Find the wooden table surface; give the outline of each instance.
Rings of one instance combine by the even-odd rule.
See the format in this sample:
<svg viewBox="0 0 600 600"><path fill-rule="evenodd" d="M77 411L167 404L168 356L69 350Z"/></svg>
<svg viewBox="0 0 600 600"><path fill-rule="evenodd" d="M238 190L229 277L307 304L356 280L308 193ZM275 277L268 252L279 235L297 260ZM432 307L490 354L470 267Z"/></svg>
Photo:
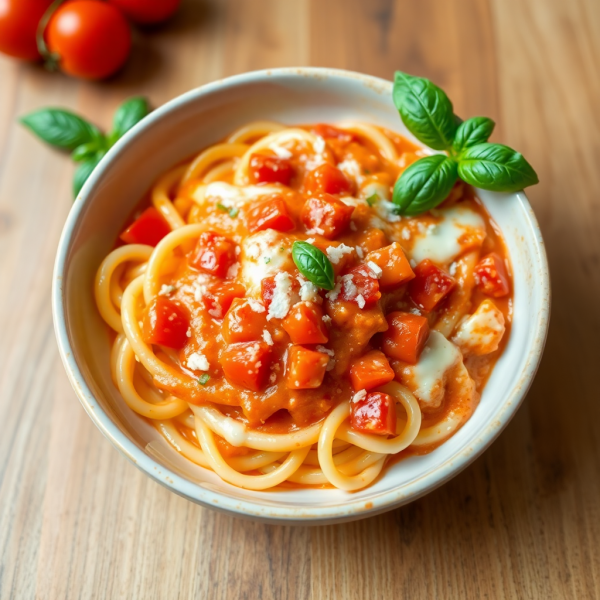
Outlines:
<svg viewBox="0 0 600 600"><path fill-rule="evenodd" d="M134 53L125 71L107 83L86 83L47 73L38 67L0 58L0 598L157 598L265 599L600 598L600 2L593 0L189 0L169 27L137 35ZM547 347L538 376L522 408L491 449L447 485L402 509L352 524L312 528L272 526L243 521L196 506L160 487L123 459L93 426L71 390L59 359L51 322L50 294L52 265L61 228L71 205L72 164L63 156L47 149L15 123L19 115L44 105L62 105L77 110L106 128L116 105L131 94L146 94L156 106L193 87L227 75L262 67L315 65L345 68L390 78L396 68L429 77L446 89L461 116L489 115L499 123L493 138L522 150L536 168L542 183L528 192L545 236L553 280L553 315Z"/></svg>

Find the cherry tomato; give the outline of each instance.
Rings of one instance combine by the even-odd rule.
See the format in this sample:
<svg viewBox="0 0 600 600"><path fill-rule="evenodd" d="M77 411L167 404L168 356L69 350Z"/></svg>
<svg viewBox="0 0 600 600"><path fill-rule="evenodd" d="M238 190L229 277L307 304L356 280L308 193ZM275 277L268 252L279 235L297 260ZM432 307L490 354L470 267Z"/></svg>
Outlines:
<svg viewBox="0 0 600 600"><path fill-rule="evenodd" d="M46 29L46 43L50 52L59 56L59 65L62 71L70 75L87 79L101 79L112 75L126 62L131 46L131 36L129 26L124 16L116 7L99 0L73 0L60 6L52 16Z"/></svg>
<svg viewBox="0 0 600 600"><path fill-rule="evenodd" d="M474 273L477 284L485 294L493 297L498 298L508 295L510 290L508 275L502 258L497 253L491 253L482 259L475 268Z"/></svg>
<svg viewBox="0 0 600 600"><path fill-rule="evenodd" d="M301 214L302 221L310 232L315 232L329 239L333 239L343 232L349 224L355 207L346 205L345 203L331 195L326 193L319 196L309 198L304 205Z"/></svg>
<svg viewBox="0 0 600 600"><path fill-rule="evenodd" d="M180 4L180 0L109 0L109 3L119 8L128 18L136 23L145 25L158 23L167 19L176 11Z"/></svg>
<svg viewBox="0 0 600 600"><path fill-rule="evenodd" d="M359 265L347 271L345 277L349 279L344 281L340 296L342 300L357 303L360 309L374 304L382 297L379 288L379 283L372 271L367 265Z"/></svg>
<svg viewBox="0 0 600 600"><path fill-rule="evenodd" d="M0 52L4 53L17 58L28 60L36 60L40 58L36 41L36 34L38 25L42 17L52 2L52 0L0 0Z"/></svg>
<svg viewBox="0 0 600 600"><path fill-rule="evenodd" d="M415 278L409 283L409 295L415 304L426 311L432 311L442 299L446 297L455 286L455 279L438 267L429 259L424 259L414 269Z"/></svg>
<svg viewBox="0 0 600 600"><path fill-rule="evenodd" d="M252 154L250 161L250 166L251 178L254 183L279 183L288 186L293 176L294 171L290 161L280 158L258 154Z"/></svg>
<svg viewBox="0 0 600 600"><path fill-rule="evenodd" d="M199 239L194 253L190 261L192 266L205 272L220 277L225 277L230 267L236 262L235 243L228 238L212 232L203 232Z"/></svg>
<svg viewBox="0 0 600 600"><path fill-rule="evenodd" d="M221 352L220 361L225 376L230 383L255 391L260 391L264 386L269 375L272 353L270 348L265 342L248 342L244 343L231 344Z"/></svg>
<svg viewBox="0 0 600 600"><path fill-rule="evenodd" d="M268 229L273 229L283 232L292 230L296 226L293 220L290 216L283 198L276 197L271 199L261 202L250 208L247 214L246 219L248 229L252 232Z"/></svg>
<svg viewBox="0 0 600 600"><path fill-rule="evenodd" d="M150 207L143 212L120 236L121 240L128 244L143 244L152 246L156 246L171 230L169 225L156 208Z"/></svg>
<svg viewBox="0 0 600 600"><path fill-rule="evenodd" d="M145 342L149 344L156 344L165 346L176 349L181 349L188 342L187 332L190 325L189 318L186 310L177 304L165 298L158 296L151 301L151 302L146 310L143 321L142 332L142 336Z"/></svg>
<svg viewBox="0 0 600 600"><path fill-rule="evenodd" d="M378 392L374 392L359 400L352 402L350 422L353 429L363 433L381 435L395 435L396 431L396 408L395 403L391 396L387 394Z"/></svg>
<svg viewBox="0 0 600 600"><path fill-rule="evenodd" d="M352 189L352 183L340 169L329 164L325 163L315 169L307 174L305 182L305 186L308 191L313 193L318 192L323 192L331 194L336 194L349 193Z"/></svg>

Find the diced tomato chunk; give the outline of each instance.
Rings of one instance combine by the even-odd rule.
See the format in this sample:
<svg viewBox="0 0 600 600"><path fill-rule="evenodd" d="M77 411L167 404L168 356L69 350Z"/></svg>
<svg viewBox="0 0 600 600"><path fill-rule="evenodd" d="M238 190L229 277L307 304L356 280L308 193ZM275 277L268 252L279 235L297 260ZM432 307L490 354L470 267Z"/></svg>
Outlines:
<svg viewBox="0 0 600 600"><path fill-rule="evenodd" d="M313 302L301 302L292 307L287 317L283 320L282 326L289 335L293 344L322 344L328 342L328 331L323 321L323 310L319 305Z"/></svg>
<svg viewBox="0 0 600 600"><path fill-rule="evenodd" d="M227 237L211 232L203 232L200 237L190 262L192 266L205 272L220 277L225 277L230 267L236 262L235 243Z"/></svg>
<svg viewBox="0 0 600 600"><path fill-rule="evenodd" d="M222 328L223 337L227 343L234 343L254 341L262 340L263 332L267 327L266 311L262 305L256 301L249 301L245 299L235 298L232 303L230 308L225 317ZM256 308L261 309L258 313Z"/></svg>
<svg viewBox="0 0 600 600"><path fill-rule="evenodd" d="M189 316L184 308L170 300L161 296L157 296L151 301L146 310L144 315L142 327L142 337L147 344L154 344L166 346L175 349L180 349L184 347L188 340L187 333L190 326Z"/></svg>
<svg viewBox="0 0 600 600"><path fill-rule="evenodd" d="M380 350L374 350L351 362L350 369L350 379L354 390L358 391L362 389L369 390L389 382L393 380L395 376L394 370L390 367L387 357Z"/></svg>
<svg viewBox="0 0 600 600"><path fill-rule="evenodd" d="M366 395L366 397L356 402L351 402L351 410L350 423L352 428L359 432L380 435L396 435L396 408L394 400L390 395L379 392L373 392Z"/></svg>
<svg viewBox="0 0 600 600"><path fill-rule="evenodd" d="M497 298L508 295L510 291L509 281L508 276L504 262L500 256L494 252L484 257L475 267L474 274L478 287L487 295Z"/></svg>
<svg viewBox="0 0 600 600"><path fill-rule="evenodd" d="M317 135L326 139L335 139L345 143L349 143L353 141L358 141L357 136L351 132L342 130L333 126L326 124L317 124L312 127L312 131Z"/></svg>
<svg viewBox="0 0 600 600"><path fill-rule="evenodd" d="M331 194L336 194L349 193L352 189L352 183L340 169L327 163L324 163L307 174L305 181L305 189L309 192L316 193L321 192Z"/></svg>
<svg viewBox="0 0 600 600"><path fill-rule="evenodd" d="M257 204L248 210L246 216L246 223L249 231L254 232L269 229L285 232L294 229L295 225L294 221L290 215L283 199L279 197L275 197L261 202Z"/></svg>
<svg viewBox="0 0 600 600"><path fill-rule="evenodd" d="M259 154L253 154L250 159L250 172L251 178L254 183L279 183L288 186L293 176L294 172L293 168L289 160L276 157Z"/></svg>
<svg viewBox="0 0 600 600"><path fill-rule="evenodd" d="M326 372L326 368L330 357L326 354L295 345L290 348L288 352L288 362L287 367L286 382L289 389L312 389L320 387Z"/></svg>
<svg viewBox="0 0 600 600"><path fill-rule="evenodd" d="M272 354L270 346L263 342L248 342L230 345L220 353L220 363L226 378L229 382L254 391L260 391L264 386L269 375Z"/></svg>
<svg viewBox="0 0 600 600"><path fill-rule="evenodd" d="M427 318L420 315L399 311L387 314L388 330L383 333L382 350L388 357L406 362L410 364L416 364L429 336L429 326Z"/></svg>
<svg viewBox="0 0 600 600"><path fill-rule="evenodd" d="M141 213L139 217L124 231L120 234L120 239L127 244L141 244L155 246L172 230L169 225L156 208L150 207Z"/></svg>
<svg viewBox="0 0 600 600"><path fill-rule="evenodd" d="M208 287L207 291L203 294L202 299L210 315L216 318L223 318L229 309L234 299L245 297L245 288L240 284L230 281L219 282Z"/></svg>
<svg viewBox="0 0 600 600"><path fill-rule="evenodd" d="M365 260L366 263L372 262L381 269L382 273L379 279L379 285L384 290L392 290L414 279L415 275L399 243L395 242L385 247L368 254Z"/></svg>
<svg viewBox="0 0 600 600"><path fill-rule="evenodd" d="M443 270L439 268L429 259L425 259L418 264L414 269L415 277L409 284L409 294L414 303L419 307L427 311L433 310L439 303L455 287L455 280Z"/></svg>
<svg viewBox="0 0 600 600"><path fill-rule="evenodd" d="M364 264L351 268L341 279L343 283L340 295L341 299L350 302L358 303L359 309L373 305L381 298L381 294L379 290L379 283L372 270Z"/></svg>
<svg viewBox="0 0 600 600"><path fill-rule="evenodd" d="M329 239L333 239L342 233L346 229L350 222L354 207L347 205L338 199L328 194L323 194L317 197L312 197L307 200L302 209L301 218L307 228Z"/></svg>
<svg viewBox="0 0 600 600"><path fill-rule="evenodd" d="M261 282L261 295L263 303L267 309L268 309L272 301L275 288L276 287L275 276L271 276L263 279ZM295 277L291 277L292 292L292 304L299 299L298 293L300 286L300 284Z"/></svg>

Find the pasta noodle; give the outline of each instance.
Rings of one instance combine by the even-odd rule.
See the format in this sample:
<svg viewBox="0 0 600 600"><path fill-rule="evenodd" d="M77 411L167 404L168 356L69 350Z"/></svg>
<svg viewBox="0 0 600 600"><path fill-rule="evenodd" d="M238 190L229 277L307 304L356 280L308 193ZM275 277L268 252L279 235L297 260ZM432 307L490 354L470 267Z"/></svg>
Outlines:
<svg viewBox="0 0 600 600"><path fill-rule="evenodd" d="M115 334L110 355L111 375L129 409L151 422L175 451L232 485L257 491L288 485L335 487L351 493L374 483L391 459L432 451L470 419L487 376L504 344L511 316L509 292L491 296L479 274L484 255L506 262L504 246L482 205L466 190L445 207L417 217L398 217L389 200L395 178L423 151L395 134L366 123L290 127L267 121L250 123L160 177L149 194L150 206L120 236L126 244L117 246L100 264L93 288L99 313ZM334 289L318 289L294 264L290 248L301 240L325 255L335 275ZM471 356L478 356L478 368L469 371ZM437 276L433 289L428 272Z"/></svg>

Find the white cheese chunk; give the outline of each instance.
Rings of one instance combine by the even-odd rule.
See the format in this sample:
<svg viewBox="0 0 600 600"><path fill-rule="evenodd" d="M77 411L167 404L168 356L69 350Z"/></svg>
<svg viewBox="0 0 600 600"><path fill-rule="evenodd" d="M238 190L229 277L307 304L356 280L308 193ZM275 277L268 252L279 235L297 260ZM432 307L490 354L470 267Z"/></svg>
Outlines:
<svg viewBox="0 0 600 600"><path fill-rule="evenodd" d="M416 365L405 365L400 371L400 381L409 388L418 400L425 405L432 408L440 406L444 396L446 383L449 372L463 359L458 348L437 331L431 331L429 337Z"/></svg>
<svg viewBox="0 0 600 600"><path fill-rule="evenodd" d="M294 269L294 265L291 255L292 239L288 236L274 230L268 229L247 237L242 243L240 278L250 296L260 297L261 282L264 278L273 276L282 271Z"/></svg>
<svg viewBox="0 0 600 600"><path fill-rule="evenodd" d="M210 369L210 365L207 359L203 354L199 352L195 352L188 357L186 363L188 368L192 370L204 371L208 371Z"/></svg>
<svg viewBox="0 0 600 600"><path fill-rule="evenodd" d="M481 245L486 234L484 220L478 213L468 207L458 205L445 209L433 210L432 214L442 219L439 223L428 227L417 233L410 253L411 257L417 264L427 258L438 264L444 265L449 263L466 250Z"/></svg>
<svg viewBox="0 0 600 600"><path fill-rule="evenodd" d="M493 352L497 349L505 331L505 322L504 315L491 300L485 299L478 307L475 312L464 319L460 324L452 340L461 350L464 356L474 355L479 356Z"/></svg>

